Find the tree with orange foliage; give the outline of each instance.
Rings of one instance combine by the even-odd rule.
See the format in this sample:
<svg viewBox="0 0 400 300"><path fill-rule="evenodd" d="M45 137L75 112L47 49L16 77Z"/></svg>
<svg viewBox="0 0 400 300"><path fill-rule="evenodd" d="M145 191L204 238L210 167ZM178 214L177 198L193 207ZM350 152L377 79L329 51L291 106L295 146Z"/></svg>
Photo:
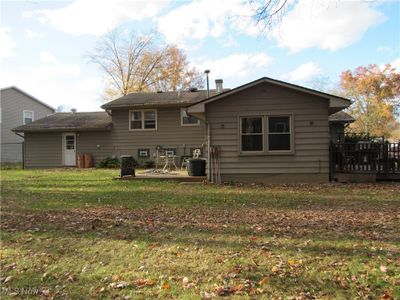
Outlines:
<svg viewBox="0 0 400 300"><path fill-rule="evenodd" d="M383 136L388 139L398 124L395 118L399 116L400 102L400 73L389 64L381 67L375 64L371 64L366 67L362 66L358 67L353 71L348 70L343 72L340 77L340 86L342 90L342 94L354 101L349 109L349 113L357 120L349 126L351 131L372 136Z"/></svg>

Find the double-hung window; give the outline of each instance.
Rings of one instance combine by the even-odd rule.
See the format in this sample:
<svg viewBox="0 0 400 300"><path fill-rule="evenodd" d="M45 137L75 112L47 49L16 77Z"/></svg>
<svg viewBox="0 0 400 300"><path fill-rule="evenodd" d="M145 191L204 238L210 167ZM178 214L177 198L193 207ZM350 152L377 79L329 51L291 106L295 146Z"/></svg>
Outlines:
<svg viewBox="0 0 400 300"><path fill-rule="evenodd" d="M269 152L289 152L292 150L291 141L291 120L290 116L268 116L268 124L267 133L268 139L267 143Z"/></svg>
<svg viewBox="0 0 400 300"><path fill-rule="evenodd" d="M264 118L261 116L251 116L247 117L240 117L240 130L241 148L241 152L263 152L264 146L263 128L264 126L263 122Z"/></svg>
<svg viewBox="0 0 400 300"><path fill-rule="evenodd" d="M156 110L151 109L153 110L134 110L130 111L130 130L156 130L157 128L157 114Z"/></svg>
<svg viewBox="0 0 400 300"><path fill-rule="evenodd" d="M23 125L28 124L34 121L34 113L33 111L25 110L23 112Z"/></svg>

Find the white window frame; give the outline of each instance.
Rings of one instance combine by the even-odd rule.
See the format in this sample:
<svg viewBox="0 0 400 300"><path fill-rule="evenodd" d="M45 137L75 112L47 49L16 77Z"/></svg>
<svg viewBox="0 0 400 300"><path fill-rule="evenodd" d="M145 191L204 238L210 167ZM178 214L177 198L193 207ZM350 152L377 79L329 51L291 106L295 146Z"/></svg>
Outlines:
<svg viewBox="0 0 400 300"><path fill-rule="evenodd" d="M239 152L242 154L261 154L265 153L265 129L264 131L265 125L265 117L261 115L242 115L238 117L239 121ZM245 150L242 149L242 136L244 135L261 135L262 137L262 150L251 151ZM242 119L244 119L245 118L261 118L262 123L261 126L262 131L261 133L253 134L243 134L242 131Z"/></svg>
<svg viewBox="0 0 400 300"><path fill-rule="evenodd" d="M128 127L129 131L157 131L158 121L157 109L142 109L136 110L129 110L129 122ZM144 123L145 121L144 116L146 111L154 111L155 115L155 128L144 128ZM132 113L135 112L140 112L141 114L141 128L137 129L135 129L131 128L132 118Z"/></svg>
<svg viewBox="0 0 400 300"><path fill-rule="evenodd" d="M146 158L150 158L150 149L140 149L139 152L139 158L142 159ZM146 155L141 155L144 154Z"/></svg>
<svg viewBox="0 0 400 300"><path fill-rule="evenodd" d="M34 120L34 111L28 110L23 110L23 125L25 125L28 123L25 123L25 114L30 113L32 114L32 120L31 122L35 121Z"/></svg>
<svg viewBox="0 0 400 300"><path fill-rule="evenodd" d="M294 144L293 140L294 140L293 120L293 116L290 114L277 114L275 115L267 115L266 118L266 153L269 154L290 154L294 153ZM290 139L290 149L288 150L269 150L269 135L271 134L278 134L276 135L283 134L289 134ZM269 118L271 117L288 117L289 119L289 132L283 133L270 133L269 130Z"/></svg>
<svg viewBox="0 0 400 300"><path fill-rule="evenodd" d="M197 119L197 123L185 124L183 123L183 119L184 117L188 117L187 113L186 112L185 108L181 108L180 113L181 126L199 126L200 124L200 120L196 118Z"/></svg>

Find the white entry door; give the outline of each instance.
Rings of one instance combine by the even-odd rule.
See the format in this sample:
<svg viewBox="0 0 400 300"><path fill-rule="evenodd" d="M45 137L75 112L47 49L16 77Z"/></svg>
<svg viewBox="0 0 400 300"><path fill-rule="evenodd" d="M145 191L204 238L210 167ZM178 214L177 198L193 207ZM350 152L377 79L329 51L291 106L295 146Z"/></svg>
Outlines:
<svg viewBox="0 0 400 300"><path fill-rule="evenodd" d="M63 134L63 144L64 166L75 166L76 164L76 137L75 133L67 133Z"/></svg>

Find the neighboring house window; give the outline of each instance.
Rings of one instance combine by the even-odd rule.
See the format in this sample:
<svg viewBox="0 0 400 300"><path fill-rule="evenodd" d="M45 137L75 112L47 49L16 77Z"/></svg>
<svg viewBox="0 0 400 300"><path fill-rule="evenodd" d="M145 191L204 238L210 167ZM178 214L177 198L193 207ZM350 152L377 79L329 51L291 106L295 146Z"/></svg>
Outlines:
<svg viewBox="0 0 400 300"><path fill-rule="evenodd" d="M263 126L264 128L263 121L263 117L259 116L253 116L249 117L240 117L240 124L241 146L241 152L263 152Z"/></svg>
<svg viewBox="0 0 400 300"><path fill-rule="evenodd" d="M200 120L192 116L187 115L186 110L183 108L181 108L181 125L184 126L193 126L198 125L200 124Z"/></svg>
<svg viewBox="0 0 400 300"><path fill-rule="evenodd" d="M290 116L268 116L268 120L267 124L268 124L267 130L268 142L267 141L268 147L268 152L290 151L292 150L291 143L291 120Z"/></svg>
<svg viewBox="0 0 400 300"><path fill-rule="evenodd" d="M150 156L150 149L138 149L138 157L141 158L149 158Z"/></svg>
<svg viewBox="0 0 400 300"><path fill-rule="evenodd" d="M157 114L156 110L133 110L131 111L130 112L130 130L153 130L157 129Z"/></svg>
<svg viewBox="0 0 400 300"><path fill-rule="evenodd" d="M34 121L34 112L32 111L24 110L23 113L23 125L28 124Z"/></svg>

